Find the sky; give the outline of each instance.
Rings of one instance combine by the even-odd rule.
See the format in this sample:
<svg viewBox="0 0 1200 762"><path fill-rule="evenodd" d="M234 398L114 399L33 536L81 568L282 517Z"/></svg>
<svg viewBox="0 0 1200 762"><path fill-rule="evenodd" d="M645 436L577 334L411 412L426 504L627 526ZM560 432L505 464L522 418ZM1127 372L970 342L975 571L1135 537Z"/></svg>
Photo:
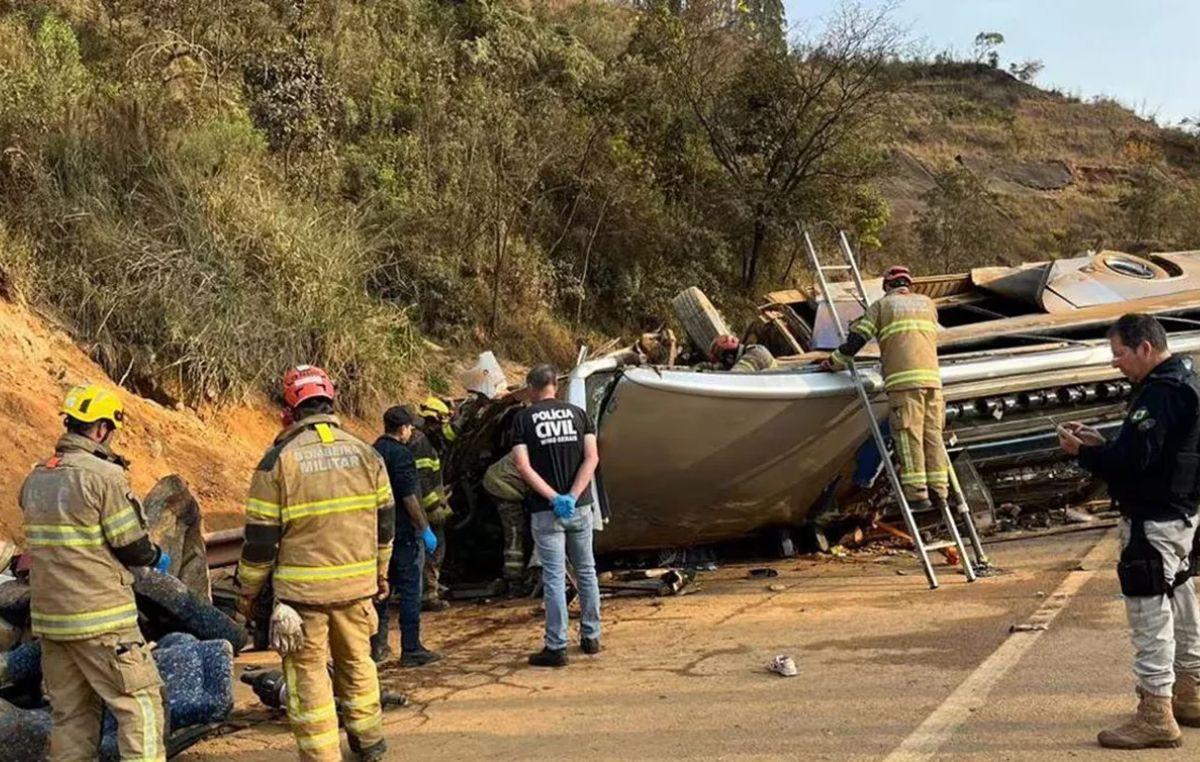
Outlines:
<svg viewBox="0 0 1200 762"><path fill-rule="evenodd" d="M1039 58L1045 65L1035 84L1086 98L1105 96L1115 98L1141 115L1154 117L1160 125L1173 125L1186 117L1200 117L1200 0L893 0L895 20L932 54L949 47L965 58L970 57L974 38L981 31L1002 33L1007 41L1000 47L1001 65ZM784 0L789 26L811 28L840 5L841 0ZM888 0L859 0L859 4L872 9Z"/></svg>

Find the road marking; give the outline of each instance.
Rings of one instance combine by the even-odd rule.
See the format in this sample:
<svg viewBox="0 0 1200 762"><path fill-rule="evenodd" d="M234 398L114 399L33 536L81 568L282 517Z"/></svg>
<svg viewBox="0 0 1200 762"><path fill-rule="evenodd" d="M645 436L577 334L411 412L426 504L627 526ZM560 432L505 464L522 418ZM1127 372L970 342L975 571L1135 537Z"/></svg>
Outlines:
<svg viewBox="0 0 1200 762"><path fill-rule="evenodd" d="M1072 571L1060 585L1026 622L1034 627L1029 630L1013 632L936 710L885 758L885 762L910 762L932 758L974 711L982 707L991 691L1000 680L1038 640L1048 626L1069 603L1072 597L1098 573L1101 563L1108 558L1116 532L1115 528L1106 533L1084 557L1078 571Z"/></svg>

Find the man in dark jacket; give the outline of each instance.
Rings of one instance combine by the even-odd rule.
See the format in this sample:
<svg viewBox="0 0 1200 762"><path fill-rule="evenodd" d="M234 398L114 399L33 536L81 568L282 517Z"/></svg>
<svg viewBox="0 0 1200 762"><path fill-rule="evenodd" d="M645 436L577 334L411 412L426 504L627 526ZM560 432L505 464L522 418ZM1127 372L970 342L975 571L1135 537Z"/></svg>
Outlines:
<svg viewBox="0 0 1200 762"><path fill-rule="evenodd" d="M423 666L440 659L440 655L425 648L420 639L421 591L425 553L436 550L438 543L417 496L417 474L414 456L407 444L414 433L412 417L404 407L394 406L383 415L384 433L373 445L383 458L396 503L396 533L389 571L389 579L393 592L399 599L399 622L401 634L401 667ZM388 604L386 600L377 605L379 613L379 628L372 642L372 658L379 663L390 656L388 644Z"/></svg>
<svg viewBox="0 0 1200 762"><path fill-rule="evenodd" d="M1140 702L1135 718L1121 726L1098 734L1102 747L1132 749L1179 746L1183 740L1178 724L1200 726L1200 614L1193 581L1197 504L1200 500L1200 447L1200 382L1187 361L1170 353L1162 325L1150 315L1126 314L1109 331L1114 366L1137 386L1117 438L1109 443L1098 430L1075 421L1060 426L1059 443L1066 453L1077 456L1082 467L1107 483L1112 501L1123 517L1120 526L1122 554L1119 570L1135 652L1134 670Z"/></svg>

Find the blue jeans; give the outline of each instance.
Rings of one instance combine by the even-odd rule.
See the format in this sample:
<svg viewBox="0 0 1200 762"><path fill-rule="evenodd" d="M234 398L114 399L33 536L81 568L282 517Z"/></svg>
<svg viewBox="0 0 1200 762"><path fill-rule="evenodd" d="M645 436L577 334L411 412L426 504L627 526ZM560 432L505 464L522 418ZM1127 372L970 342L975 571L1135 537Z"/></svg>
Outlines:
<svg viewBox="0 0 1200 762"><path fill-rule="evenodd" d="M593 520L590 508L579 509L570 520L557 519L550 510L531 514L531 530L541 560L546 616L545 647L554 650L566 649L568 628L568 612L566 600L566 561L569 557L575 571L581 607L581 637L599 639L601 630L599 589L593 552Z"/></svg>
<svg viewBox="0 0 1200 762"><path fill-rule="evenodd" d="M392 594L399 597L399 622L402 652L413 652L422 650L420 635L420 621L424 556L424 545L408 521L398 527L389 568L389 582ZM389 601L375 604L379 615L379 627L375 637L386 642L388 623Z"/></svg>

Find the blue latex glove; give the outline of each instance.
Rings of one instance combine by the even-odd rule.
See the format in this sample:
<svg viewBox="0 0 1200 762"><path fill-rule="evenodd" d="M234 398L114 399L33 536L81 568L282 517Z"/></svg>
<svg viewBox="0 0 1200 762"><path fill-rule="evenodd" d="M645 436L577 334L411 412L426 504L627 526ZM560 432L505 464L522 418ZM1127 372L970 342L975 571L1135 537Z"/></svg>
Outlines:
<svg viewBox="0 0 1200 762"><path fill-rule="evenodd" d="M438 539L431 527L426 526L421 535L423 541L425 545L426 552L430 554L434 553L438 546Z"/></svg>
<svg viewBox="0 0 1200 762"><path fill-rule="evenodd" d="M572 518L574 515L576 504L576 499L573 495L569 494L559 494L554 497L551 502L553 511L555 516L560 519L565 520Z"/></svg>
<svg viewBox="0 0 1200 762"><path fill-rule="evenodd" d="M167 573L171 562L171 558L169 554L160 548L159 553L159 557L157 561L153 566L154 569L162 573Z"/></svg>

